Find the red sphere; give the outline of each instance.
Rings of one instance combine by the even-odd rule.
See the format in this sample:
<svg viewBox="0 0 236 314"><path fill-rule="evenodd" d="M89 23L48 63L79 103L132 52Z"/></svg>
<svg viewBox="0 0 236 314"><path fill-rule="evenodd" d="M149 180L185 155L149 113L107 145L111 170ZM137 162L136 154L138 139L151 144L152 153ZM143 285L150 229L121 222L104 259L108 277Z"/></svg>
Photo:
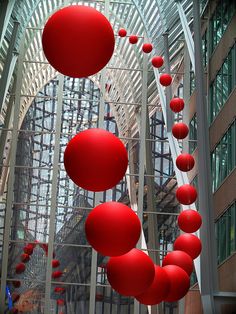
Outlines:
<svg viewBox="0 0 236 314"><path fill-rule="evenodd" d="M53 279L61 277L63 274L63 272L61 271L56 271L52 272L52 277Z"/></svg>
<svg viewBox="0 0 236 314"><path fill-rule="evenodd" d="M12 283L15 288L19 288L21 286L21 282L17 280L18 281L12 281Z"/></svg>
<svg viewBox="0 0 236 314"><path fill-rule="evenodd" d="M42 40L43 50L48 61L56 70L65 75L77 78L87 77L98 72L106 66L113 54L115 43L114 33L110 23L104 15L95 9L89 6L76 5L72 5L61 9L54 13L48 20L43 31Z"/></svg>
<svg viewBox="0 0 236 314"><path fill-rule="evenodd" d="M136 44L138 41L138 36L134 35L131 35L129 38L130 45L131 44Z"/></svg>
<svg viewBox="0 0 236 314"><path fill-rule="evenodd" d="M168 74L164 73L166 74L161 74L160 77L160 84L164 86L169 86L172 82L172 77Z"/></svg>
<svg viewBox="0 0 236 314"><path fill-rule="evenodd" d="M60 265L60 264L59 260L52 260L52 267L55 268L59 267Z"/></svg>
<svg viewBox="0 0 236 314"><path fill-rule="evenodd" d="M56 293L62 294L65 293L65 288L63 287L55 287L54 290L55 294Z"/></svg>
<svg viewBox="0 0 236 314"><path fill-rule="evenodd" d="M153 45L149 43L144 43L142 47L142 49L144 53L150 53L153 49Z"/></svg>
<svg viewBox="0 0 236 314"><path fill-rule="evenodd" d="M192 170L195 164L195 161L192 155L185 153L183 153L177 157L176 161L176 165L180 171L186 172Z"/></svg>
<svg viewBox="0 0 236 314"><path fill-rule="evenodd" d="M34 248L35 247L31 244L27 244L24 248L25 249L23 249L25 254L32 255Z"/></svg>
<svg viewBox="0 0 236 314"><path fill-rule="evenodd" d="M198 257L200 255L202 247L201 242L199 238L192 234L186 233L188 234L183 234L181 235L175 240L174 245L174 250L178 250L186 252L189 255L194 259Z"/></svg>
<svg viewBox="0 0 236 314"><path fill-rule="evenodd" d="M30 260L30 256L28 254L24 253L20 256L22 262L25 263L26 263Z"/></svg>
<svg viewBox="0 0 236 314"><path fill-rule="evenodd" d="M58 299L57 302L57 303L59 306L63 306L65 303L66 302L62 299Z"/></svg>
<svg viewBox="0 0 236 314"><path fill-rule="evenodd" d="M189 130L188 126L184 123L175 123L172 128L172 132L173 136L177 139L183 139L188 135L189 131Z"/></svg>
<svg viewBox="0 0 236 314"><path fill-rule="evenodd" d="M132 209L125 205L121 203L117 202L108 202L97 206L91 211L86 220L85 227L85 231L87 239L91 246L102 255L107 256L117 256L122 255L128 252L133 248L134 248L140 236L141 230L141 225L138 217Z"/></svg>
<svg viewBox="0 0 236 314"><path fill-rule="evenodd" d="M196 188L188 184L185 184L181 186L176 190L176 198L178 199L179 203L186 205L189 205L195 202L197 197L197 193Z"/></svg>
<svg viewBox="0 0 236 314"><path fill-rule="evenodd" d="M25 264L23 263L18 263L15 268L16 275L17 274L19 274L25 271Z"/></svg>
<svg viewBox="0 0 236 314"><path fill-rule="evenodd" d="M162 267L155 265L155 277L152 283L147 289L145 292L135 297L141 303L147 305L154 305L158 304L164 300L167 296L169 294L170 284L169 278L165 271Z"/></svg>
<svg viewBox="0 0 236 314"><path fill-rule="evenodd" d="M202 219L200 214L195 210L187 209L189 210L186 210L182 211L178 217L178 224L180 229L185 232L190 233L196 232L201 226L202 222Z"/></svg>
<svg viewBox="0 0 236 314"><path fill-rule="evenodd" d="M177 113L183 110L184 106L184 100L181 98L176 98L178 97L174 98L170 101L170 107L173 112Z"/></svg>
<svg viewBox="0 0 236 314"><path fill-rule="evenodd" d="M152 58L152 65L156 68L160 68L164 63L164 61L162 57L160 56L156 56Z"/></svg>
<svg viewBox="0 0 236 314"><path fill-rule="evenodd" d="M107 264L107 277L109 282L114 290L123 295L128 296L134 296L138 295L142 293L150 286L154 279L155 273L155 268L153 263L150 257L140 250L136 249L132 249L132 250L125 254L118 257L111 257Z"/></svg>
<svg viewBox="0 0 236 314"><path fill-rule="evenodd" d="M167 254L163 260L162 265L163 267L169 265L175 265L180 267L190 276L193 270L193 261L191 257L186 253L184 251L180 251L176 250Z"/></svg>
<svg viewBox="0 0 236 314"><path fill-rule="evenodd" d="M178 266L174 265L168 265L164 267L163 267L167 274L169 278L170 282L170 290L168 295L165 299L166 302L174 302L179 300L184 297L187 293L189 289L190 285L190 279L188 275L183 269Z"/></svg>
<svg viewBox="0 0 236 314"><path fill-rule="evenodd" d="M127 168L128 162L127 152L122 142L115 136L111 133L102 129L93 128L93 129L86 130L81 132L71 139L66 148L64 156L64 163L66 171L69 176L74 182L76 184L84 189L96 192L100 191L104 191L115 186L123 177Z"/></svg>
<svg viewBox="0 0 236 314"><path fill-rule="evenodd" d="M19 294L15 292L13 292L12 295L12 300L14 303L18 301L20 297L20 294Z"/></svg>
<svg viewBox="0 0 236 314"><path fill-rule="evenodd" d="M125 37L127 35L127 31L125 29L121 28L118 33L119 36L121 37Z"/></svg>

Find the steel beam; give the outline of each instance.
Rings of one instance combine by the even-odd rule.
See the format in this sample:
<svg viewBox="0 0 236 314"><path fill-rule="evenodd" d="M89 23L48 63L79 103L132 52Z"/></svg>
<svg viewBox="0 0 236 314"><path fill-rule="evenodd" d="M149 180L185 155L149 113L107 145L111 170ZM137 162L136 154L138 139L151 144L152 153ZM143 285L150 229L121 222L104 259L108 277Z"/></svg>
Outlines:
<svg viewBox="0 0 236 314"><path fill-rule="evenodd" d="M0 6L0 48L1 48L3 40L5 36L6 30L9 23L12 12L15 2L15 0L3 0Z"/></svg>
<svg viewBox="0 0 236 314"><path fill-rule="evenodd" d="M14 189L15 169L16 155L18 136L19 118L20 114L21 96L22 77L23 67L23 59L25 50L24 43L24 36L23 36L20 47L18 62L18 66L16 82L16 93L15 97L14 110L13 125L11 146L10 159L9 175L8 180L7 191L6 212L5 216L4 233L3 237L4 241L3 243L2 264L1 280L0 299L0 314L4 314L5 304L5 299L6 283L8 268L9 242L10 238L11 226L12 215L13 211L12 209L14 197Z"/></svg>
<svg viewBox="0 0 236 314"><path fill-rule="evenodd" d="M204 84L205 80L203 68L202 43L201 36L201 24L199 2L198 0L193 0L194 33L195 53L195 63L196 99L197 129L198 151L198 181L199 203L199 209L204 223L200 230L202 244L201 263L201 279L202 277L201 291L204 313L217 313L214 302L214 293L218 290L216 245L215 241L214 218L212 194L211 186L210 182L212 182L210 168L210 159L209 132L207 116L207 104Z"/></svg>

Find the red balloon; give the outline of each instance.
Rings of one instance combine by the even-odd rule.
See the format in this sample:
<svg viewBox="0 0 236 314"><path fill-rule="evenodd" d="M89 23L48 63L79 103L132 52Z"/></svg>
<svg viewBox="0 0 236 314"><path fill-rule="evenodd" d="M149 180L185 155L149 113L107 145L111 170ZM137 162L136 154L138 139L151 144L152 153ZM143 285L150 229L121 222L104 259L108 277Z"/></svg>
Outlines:
<svg viewBox="0 0 236 314"><path fill-rule="evenodd" d="M169 265L175 265L180 267L190 276L193 270L193 261L191 257L186 253L184 251L180 251L176 250L167 254L164 258L162 264L163 267Z"/></svg>
<svg viewBox="0 0 236 314"><path fill-rule="evenodd" d="M195 202L197 197L197 193L196 188L188 184L185 184L181 186L176 190L176 197L181 204L187 205L191 204Z"/></svg>
<svg viewBox="0 0 236 314"><path fill-rule="evenodd" d="M55 294L56 293L62 294L65 293L65 288L63 287L55 287L54 290Z"/></svg>
<svg viewBox="0 0 236 314"><path fill-rule="evenodd" d="M161 74L160 76L160 80L159 78L161 85L165 86L169 86L172 82L172 77L168 74L164 73L166 74Z"/></svg>
<svg viewBox="0 0 236 314"><path fill-rule="evenodd" d="M22 262L25 263L26 263L30 260L30 256L28 254L24 253L20 256Z"/></svg>
<svg viewBox="0 0 236 314"><path fill-rule="evenodd" d="M192 234L186 233L188 234L183 234L181 235L175 240L174 245L174 250L178 250L186 252L189 255L194 259L198 257L200 255L202 247L200 239L196 236Z"/></svg>
<svg viewBox="0 0 236 314"><path fill-rule="evenodd" d="M189 133L189 129L187 125L183 123L175 123L172 128L172 133L175 138L180 139L184 139L188 134Z"/></svg>
<svg viewBox="0 0 236 314"><path fill-rule="evenodd" d="M154 305L158 304L164 300L167 296L169 293L170 287L170 283L169 278L165 271L162 267L155 265L155 277L151 285L149 286L145 292L135 297L140 303L147 305Z"/></svg>
<svg viewBox="0 0 236 314"><path fill-rule="evenodd" d="M189 289L190 285L190 279L188 275L183 269L178 266L174 265L168 265L164 267L163 267L167 274L169 278L170 282L170 290L168 295L165 299L166 302L174 302L179 300L184 297L187 293Z"/></svg>
<svg viewBox="0 0 236 314"><path fill-rule="evenodd" d="M127 35L127 31L125 29L121 28L118 33L119 36L121 37L125 37Z"/></svg>
<svg viewBox="0 0 236 314"><path fill-rule="evenodd" d="M61 277L63 273L62 271L55 271L53 272L52 273L52 277L53 279Z"/></svg>
<svg viewBox="0 0 236 314"><path fill-rule="evenodd" d="M28 244L23 248L24 252L25 253L29 255L32 255L34 247L32 244Z"/></svg>
<svg viewBox="0 0 236 314"><path fill-rule="evenodd" d="M136 249L132 249L132 250L125 254L118 257L111 257L107 264L107 277L109 282L114 290L123 295L128 296L136 296L142 293L150 286L154 279L155 273L155 268L153 263L150 257L140 250Z"/></svg>
<svg viewBox="0 0 236 314"><path fill-rule="evenodd" d="M52 267L55 268L59 267L60 265L60 264L59 260L52 260Z"/></svg>
<svg viewBox="0 0 236 314"><path fill-rule="evenodd" d="M77 78L87 77L96 73L105 67L111 58L114 50L115 42L114 33L110 23L104 15L95 9L89 6L73 5L61 9L56 12L50 17L45 26L43 31L42 40L43 50L46 57L49 62L56 70L65 75Z"/></svg>
<svg viewBox="0 0 236 314"><path fill-rule="evenodd" d="M174 98L170 101L170 107L173 112L177 113L183 110L184 106L184 100L181 98L176 98L178 97Z"/></svg>
<svg viewBox="0 0 236 314"><path fill-rule="evenodd" d="M21 282L17 280L18 281L12 281L12 283L15 288L19 288L21 286Z"/></svg>
<svg viewBox="0 0 236 314"><path fill-rule="evenodd" d="M162 57L160 56L156 56L152 58L152 65L157 68L160 68L164 63L164 61Z"/></svg>
<svg viewBox="0 0 236 314"><path fill-rule="evenodd" d="M117 202L106 202L96 207L91 211L86 220L85 225L85 231L87 239L91 246L102 255L107 256L117 256L122 255L128 252L133 248L134 248L140 236L141 230L141 225L138 217L132 209L125 205L121 203Z"/></svg>
<svg viewBox="0 0 236 314"><path fill-rule="evenodd" d="M129 38L130 45L131 44L136 44L138 41L138 36L134 35L131 35Z"/></svg>
<svg viewBox="0 0 236 314"><path fill-rule="evenodd" d="M18 263L15 268L16 275L17 274L19 274L25 271L25 264L23 263Z"/></svg>
<svg viewBox="0 0 236 314"><path fill-rule="evenodd" d="M142 47L142 49L144 53L150 53L153 49L153 45L149 43L144 43Z"/></svg>
<svg viewBox="0 0 236 314"><path fill-rule="evenodd" d="M127 152L122 142L115 136L111 133L102 129L93 128L88 130L82 131L70 140L66 148L64 156L64 163L66 171L69 176L74 182L76 184L84 189L97 192L98 191L104 191L115 186L123 177L127 168L128 162Z"/></svg>
<svg viewBox="0 0 236 314"><path fill-rule="evenodd" d="M201 215L195 210L190 209L182 211L178 217L178 222L179 228L185 232L190 233L196 232L201 226L202 222L202 220Z"/></svg>
<svg viewBox="0 0 236 314"><path fill-rule="evenodd" d="M186 172L192 170L195 164L195 161L192 155L185 153L183 153L177 157L176 161L176 165L180 171Z"/></svg>

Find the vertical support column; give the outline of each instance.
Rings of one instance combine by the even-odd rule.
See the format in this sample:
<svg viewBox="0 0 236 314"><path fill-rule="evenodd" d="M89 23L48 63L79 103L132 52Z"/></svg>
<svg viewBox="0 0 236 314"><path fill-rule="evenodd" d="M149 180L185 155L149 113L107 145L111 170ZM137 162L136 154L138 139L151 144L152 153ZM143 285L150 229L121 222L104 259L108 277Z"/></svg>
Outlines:
<svg viewBox="0 0 236 314"><path fill-rule="evenodd" d="M166 110L167 118L166 122L167 132L171 132L174 121L174 116L169 106L170 101L172 97L172 90L171 85L166 87ZM164 47L165 65L165 69L168 74L170 73L170 68L169 49L169 43L168 38L169 34L170 33L167 32L163 33L164 43Z"/></svg>
<svg viewBox="0 0 236 314"><path fill-rule="evenodd" d="M6 31L11 15L15 2L15 0L3 0L0 6L0 46L1 48L2 44Z"/></svg>
<svg viewBox="0 0 236 314"><path fill-rule="evenodd" d="M45 314L52 314L51 305L51 298L50 300L51 292L51 278L52 270L53 248L55 231L56 227L55 225L56 217L57 201L58 181L59 166L60 148L60 139L62 114L63 100L64 75L59 74L58 98L56 117L55 143L53 162L52 184L51 195L50 221L49 226L48 250L47 266L46 271L46 276L45 299Z"/></svg>
<svg viewBox="0 0 236 314"><path fill-rule="evenodd" d="M201 276L202 280L201 291L204 313L216 313L213 294L217 289L217 265L214 230L214 216L212 202L212 195L211 186L210 161L209 136L209 131L207 119L207 115L206 98L204 86L204 81L205 81L203 69L203 63L201 41L201 27L200 18L199 1L193 0L194 32L195 54L196 84L196 103L197 121L198 129L197 127L198 150L198 178L199 204L200 210L203 220L203 225L200 230L201 240L202 240L201 267Z"/></svg>
<svg viewBox="0 0 236 314"><path fill-rule="evenodd" d="M0 301L0 314L4 314L5 304L5 296L7 275L8 261L9 249L9 245L11 229L11 223L13 210L12 209L14 197L14 185L15 171L16 155L18 135L19 119L20 114L21 96L21 90L23 74L24 47L24 36L23 36L20 47L16 83L16 92L14 106L13 129L12 134L10 158L9 170L9 174L7 188L6 212L5 217L4 231L3 240L4 238L3 247L2 259L1 278Z"/></svg>
<svg viewBox="0 0 236 314"><path fill-rule="evenodd" d="M148 56L144 52L143 57L143 61L142 84L142 103L141 110L140 127L139 138L140 136L139 159L139 174L138 197L138 207L137 214L140 220L142 227L143 221L143 207L144 187L144 183L145 165L146 159L145 161L146 151L146 130L147 112L148 114L147 107L147 94L148 72ZM135 299L134 304L134 314L139 314L140 312L140 307L139 303ZM142 244L141 239L140 239L137 245L138 248L142 248Z"/></svg>
<svg viewBox="0 0 236 314"><path fill-rule="evenodd" d="M184 67L183 86L183 96L185 104L183 111L183 123L189 125L189 109L190 89L190 59L187 47L185 44L184 53ZM183 151L185 152L189 152L189 135L188 135L183 142Z"/></svg>
<svg viewBox="0 0 236 314"><path fill-rule="evenodd" d="M96 294L97 272L97 251L92 248L91 270L90 289L89 310L89 314L95 314L96 304L95 296ZM106 67L101 71L100 86L100 98L99 109L98 124L98 128L104 128L104 123L105 101L105 94L106 72ZM100 192L99 193L95 193L95 205L98 205L102 199L104 193ZM109 20L109 12L110 0L105 0L105 10L104 14Z"/></svg>

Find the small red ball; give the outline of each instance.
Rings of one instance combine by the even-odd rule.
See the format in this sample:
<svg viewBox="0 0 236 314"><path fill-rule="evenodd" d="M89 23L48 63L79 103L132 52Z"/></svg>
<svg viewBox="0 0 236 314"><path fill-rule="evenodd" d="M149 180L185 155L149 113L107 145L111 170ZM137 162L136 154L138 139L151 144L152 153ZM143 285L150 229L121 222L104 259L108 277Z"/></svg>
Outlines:
<svg viewBox="0 0 236 314"><path fill-rule="evenodd" d="M24 263L18 263L15 268L16 275L17 274L19 274L25 271L25 267L26 268Z"/></svg>
<svg viewBox="0 0 236 314"><path fill-rule="evenodd" d="M26 263L30 260L30 256L28 254L24 253L20 256L22 262L25 263Z"/></svg>
<svg viewBox="0 0 236 314"><path fill-rule="evenodd" d="M138 41L138 36L134 35L131 35L129 38L130 45L131 44L136 44Z"/></svg>
<svg viewBox="0 0 236 314"><path fill-rule="evenodd" d="M119 36L121 37L125 37L127 35L127 31L125 29L121 28L118 33Z"/></svg>
<svg viewBox="0 0 236 314"><path fill-rule="evenodd" d="M76 184L84 189L96 192L100 191L104 191L113 187L120 182L120 180L124 177L128 163L128 159L127 152L123 143L114 135L112 133L102 129L93 128L81 132L72 138L67 145L64 156L64 164L67 173L72 180Z"/></svg>
<svg viewBox="0 0 236 314"><path fill-rule="evenodd" d="M164 63L164 61L162 57L160 56L156 56L152 58L152 65L156 68L160 68Z"/></svg>
<svg viewBox="0 0 236 314"><path fill-rule="evenodd" d="M63 272L61 271L56 271L52 272L52 277L53 279L61 277L63 274Z"/></svg>
<svg viewBox="0 0 236 314"><path fill-rule="evenodd" d="M85 225L85 231L87 239L91 246L102 255L107 256L117 256L122 255L134 248L140 236L141 230L141 225L138 217L132 209L125 205L121 203L117 202L106 202L96 207L91 211L86 220Z"/></svg>
<svg viewBox="0 0 236 314"><path fill-rule="evenodd" d="M188 184L185 184L176 189L176 197L181 204L185 205L189 205L195 202L197 198L197 193L196 188Z"/></svg>
<svg viewBox="0 0 236 314"><path fill-rule="evenodd" d="M58 299L57 302L57 303L59 306L63 306L65 303L66 302L62 299Z"/></svg>
<svg viewBox="0 0 236 314"><path fill-rule="evenodd" d="M18 281L12 281L12 283L15 288L19 288L21 286L21 282L17 280Z"/></svg>
<svg viewBox="0 0 236 314"><path fill-rule="evenodd" d="M186 172L192 170L195 164L195 161L192 155L185 153L183 153L177 157L176 161L176 165L180 171Z"/></svg>
<svg viewBox="0 0 236 314"><path fill-rule="evenodd" d="M184 251L180 251L176 250L167 254L164 258L162 264L163 267L167 265L175 265L180 267L190 276L193 270L193 261L191 257L186 253Z"/></svg>
<svg viewBox="0 0 236 314"><path fill-rule="evenodd" d="M181 235L175 240L174 245L174 250L178 250L186 252L189 255L194 259L198 257L200 255L202 247L200 239L196 236L192 234L187 233Z"/></svg>
<svg viewBox="0 0 236 314"><path fill-rule="evenodd" d="M154 279L155 273L155 268L153 263L150 257L140 250L136 249L132 249L132 250L125 254L117 257L111 257L107 264L107 277L109 282L114 290L123 295L128 296L136 296L142 293L150 286Z"/></svg>
<svg viewBox="0 0 236 314"><path fill-rule="evenodd" d="M159 82L160 80L160 84L164 86L168 86L172 83L172 79L171 75L164 73L166 74L161 74L160 77Z"/></svg>
<svg viewBox="0 0 236 314"><path fill-rule="evenodd" d="M189 130L188 126L184 123L175 123L172 128L172 132L173 136L177 139L183 139L188 135L189 131Z"/></svg>
<svg viewBox="0 0 236 314"><path fill-rule="evenodd" d="M115 43L114 33L110 23L103 14L90 6L76 5L70 5L72 6L65 7L55 12L48 20L43 30L42 39L43 50L46 57L49 62L56 70L65 75L77 78L87 77L96 73L106 66L113 54Z"/></svg>
<svg viewBox="0 0 236 314"><path fill-rule="evenodd" d="M184 100L181 98L176 98L178 97L174 98L170 101L170 107L173 112L177 113L183 110L184 108Z"/></svg>
<svg viewBox="0 0 236 314"><path fill-rule="evenodd" d="M56 293L62 294L65 293L65 288L63 287L55 287L54 290L55 294Z"/></svg>
<svg viewBox="0 0 236 314"><path fill-rule="evenodd" d="M149 43L144 43L142 47L142 49L144 53L150 53L153 49L153 45Z"/></svg>
<svg viewBox="0 0 236 314"><path fill-rule="evenodd" d="M200 214L195 210L187 209L189 210L186 210L182 211L178 217L178 224L180 229L185 232L190 233L196 232L201 226L202 222L202 219Z"/></svg>
<svg viewBox="0 0 236 314"><path fill-rule="evenodd" d="M31 244L27 244L24 248L23 250L25 251L23 252L29 255L32 255L34 248L35 247Z"/></svg>
<svg viewBox="0 0 236 314"><path fill-rule="evenodd" d="M170 283L169 278L165 271L162 267L155 265L155 277L152 283L147 289L146 291L136 297L136 298L141 304L150 305L154 305L158 304L164 300L167 296L169 293L170 287Z"/></svg>
<svg viewBox="0 0 236 314"><path fill-rule="evenodd" d="M179 300L184 297L187 293L189 289L190 285L190 279L188 275L183 269L178 266L174 265L168 265L164 267L163 267L167 274L169 278L170 282L170 290L168 295L165 299L166 302L175 302Z"/></svg>
<svg viewBox="0 0 236 314"><path fill-rule="evenodd" d="M59 267L60 265L60 264L59 260L52 260L52 267L55 268Z"/></svg>

